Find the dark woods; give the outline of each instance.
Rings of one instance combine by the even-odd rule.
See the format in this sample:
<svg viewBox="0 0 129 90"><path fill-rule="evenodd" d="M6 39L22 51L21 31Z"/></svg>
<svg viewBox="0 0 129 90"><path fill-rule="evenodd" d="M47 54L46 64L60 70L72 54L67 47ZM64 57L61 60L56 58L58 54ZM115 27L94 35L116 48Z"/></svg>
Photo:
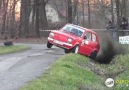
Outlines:
<svg viewBox="0 0 129 90"><path fill-rule="evenodd" d="M84 27L97 29L101 29L106 28L107 20L110 20L114 24L117 29L124 29L124 30L128 29L128 7L129 1L127 0L0 0L0 39L4 39L5 37L10 38L16 38L21 37L25 38L30 37L45 37L47 36L49 32L42 32L39 30L47 30L58 29L60 28L67 23L73 23Z"/></svg>

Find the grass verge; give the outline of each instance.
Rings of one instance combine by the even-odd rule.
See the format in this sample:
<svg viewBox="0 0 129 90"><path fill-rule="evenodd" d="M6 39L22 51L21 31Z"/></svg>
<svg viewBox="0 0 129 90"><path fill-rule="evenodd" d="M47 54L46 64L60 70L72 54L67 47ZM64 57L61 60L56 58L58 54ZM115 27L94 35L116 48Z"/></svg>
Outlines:
<svg viewBox="0 0 129 90"><path fill-rule="evenodd" d="M113 90L128 90L129 86L129 54L125 54L127 55L119 55L113 58L112 62L109 64L97 64L97 66L98 66L106 71L105 74L106 75L102 78L105 78L105 80L108 78L113 78L115 82L115 84L113 88Z"/></svg>
<svg viewBox="0 0 129 90"><path fill-rule="evenodd" d="M21 90L128 90L129 86L129 54L123 54L114 57L112 61L108 64L102 64L94 62L90 62L88 58L84 56L76 54L69 54L65 55L55 62L53 65L45 74L33 81L27 85L21 88ZM113 78L115 82L115 85L111 88L106 87L105 84L105 80L108 78ZM122 81L116 82L119 80L124 80Z"/></svg>
<svg viewBox="0 0 129 90"><path fill-rule="evenodd" d="M124 72L119 73L119 74L116 78L116 84L115 82L116 86L115 84L115 90L129 90L129 54L125 55L121 55L117 57L117 61L120 65L121 63L121 67L118 68L125 70L124 71Z"/></svg>
<svg viewBox="0 0 129 90"><path fill-rule="evenodd" d="M85 68L83 65L87 65L89 61L89 59L84 56L76 54L67 54L62 57L56 62L54 64L45 74L33 81L26 86L21 89L22 90L105 90L103 82L101 81L101 77L95 74L90 70Z"/></svg>
<svg viewBox="0 0 129 90"><path fill-rule="evenodd" d="M6 54L13 53L25 50L29 49L29 47L27 46L19 45L17 46L0 46L0 55Z"/></svg>

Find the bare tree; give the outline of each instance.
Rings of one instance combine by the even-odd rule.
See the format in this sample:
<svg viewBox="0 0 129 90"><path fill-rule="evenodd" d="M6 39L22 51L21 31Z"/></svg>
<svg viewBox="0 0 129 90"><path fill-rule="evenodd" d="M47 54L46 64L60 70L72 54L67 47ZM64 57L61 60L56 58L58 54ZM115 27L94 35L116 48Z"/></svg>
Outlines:
<svg viewBox="0 0 129 90"><path fill-rule="evenodd" d="M3 3L4 11L2 19L3 23L2 21L2 35L5 31L6 21L7 12L7 9L9 1L10 0L4 0Z"/></svg>
<svg viewBox="0 0 129 90"><path fill-rule="evenodd" d="M47 3L49 0L21 0L21 7L20 18L19 31L21 32L19 32L21 36L26 37L30 34L30 30L31 32L33 31L28 29L32 29L30 26L34 27L35 29L34 31L36 36L39 37L40 37L39 27L40 28L45 30L46 28L47 30L48 25L47 24L47 20L45 7ZM30 19L31 17L31 21ZM29 22L30 21L32 22Z"/></svg>
<svg viewBox="0 0 129 90"><path fill-rule="evenodd" d="M72 16L72 20L74 23L75 19L76 14L77 16L78 4L78 0L74 0L73 2L73 6L72 10L73 8L72 12L73 10Z"/></svg>
<svg viewBox="0 0 129 90"><path fill-rule="evenodd" d="M26 37L31 35L31 36L35 35L36 37L40 37L40 34L39 29L44 29L42 30L48 29L48 23L46 13L46 5L49 1L54 3L54 4L56 8L57 12L59 12L60 9L65 8L66 8L66 19L67 23L74 23L76 17L76 23L78 23L78 20L82 21L82 25L85 26L87 25L88 28L95 27L96 28L96 26L100 27L105 27L105 23L107 19L112 19L112 23L113 22L117 21L117 28L120 29L121 19L123 17L128 18L128 15L129 13L127 12L128 8L128 0L111 0L108 2L109 0L60 0L62 1L56 0L0 0L0 26L1 34L2 34L6 31L8 31L11 35L13 38L16 30L16 25L19 25L19 34L22 37ZM20 18L19 22L16 18L17 18L16 13L17 10L16 9L17 1L19 4L19 2L21 3ZM99 22L99 24L96 24L94 21ZM87 22L85 20L88 15ZM63 6L56 5L59 4ZM60 14L62 14L62 12L58 13ZM60 20L63 21L63 19ZM79 16L79 20L78 18Z"/></svg>
<svg viewBox="0 0 129 90"><path fill-rule="evenodd" d="M0 10L2 5L2 0L0 0Z"/></svg>
<svg viewBox="0 0 129 90"><path fill-rule="evenodd" d="M121 10L122 16L126 18L127 16L127 0L122 0L122 9Z"/></svg>
<svg viewBox="0 0 129 90"><path fill-rule="evenodd" d="M91 18L90 5L90 0L88 0L88 25L90 29L91 27Z"/></svg>
<svg viewBox="0 0 129 90"><path fill-rule="evenodd" d="M72 23L72 1L71 0L67 0L68 9L67 13L68 15L67 19L68 17L68 21L66 22L71 23Z"/></svg>
<svg viewBox="0 0 129 90"><path fill-rule="evenodd" d="M67 20L68 14L68 7L67 2L68 4L67 0L65 0L66 6L65 4L66 10L66 23L68 22L68 18Z"/></svg>
<svg viewBox="0 0 129 90"><path fill-rule="evenodd" d="M38 28L36 28L36 32L39 38L40 37L39 30L38 28L41 28L41 29L46 30L48 28L48 23L47 22L46 10L45 10L46 5L49 2L49 0L39 0L39 8L38 8L40 10L40 12L39 11L35 13L38 13L39 15L38 16L36 15L37 18L38 20L37 21L36 23L38 23L38 24L36 24ZM39 26L38 25L39 24ZM38 19L39 18L39 19ZM44 35L44 34L43 34Z"/></svg>
<svg viewBox="0 0 129 90"><path fill-rule="evenodd" d="M40 0L40 9L38 10L42 11L41 10L43 11L39 13L40 15L40 27L45 30L48 28L47 18L46 13L46 9L45 11L46 4L50 1L48 0Z"/></svg>
<svg viewBox="0 0 129 90"><path fill-rule="evenodd" d="M85 2L86 1L82 0L82 7L83 19L82 26L84 26L85 14Z"/></svg>
<svg viewBox="0 0 129 90"><path fill-rule="evenodd" d="M36 19L35 28L36 36L39 37L40 37L39 28L39 0L34 0L34 2L36 6L34 9L35 11L36 9Z"/></svg>
<svg viewBox="0 0 129 90"><path fill-rule="evenodd" d="M15 30L14 31L15 27L15 10L16 4L18 0L16 1L17 0L13 0L13 4L12 7L13 7L11 11L10 24L10 33L12 38L14 38Z"/></svg>
<svg viewBox="0 0 129 90"><path fill-rule="evenodd" d="M112 22L114 25L114 5L113 0L110 0L111 4L111 14Z"/></svg>
<svg viewBox="0 0 129 90"><path fill-rule="evenodd" d="M117 19L117 29L120 29L120 1L119 0L115 0L116 5L116 9Z"/></svg>

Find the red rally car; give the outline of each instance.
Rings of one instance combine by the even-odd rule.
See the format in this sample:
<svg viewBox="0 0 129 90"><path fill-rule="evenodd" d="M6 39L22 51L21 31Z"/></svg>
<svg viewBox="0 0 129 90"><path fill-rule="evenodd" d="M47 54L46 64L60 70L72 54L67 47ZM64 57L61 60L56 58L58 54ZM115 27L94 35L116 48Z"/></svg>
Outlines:
<svg viewBox="0 0 129 90"><path fill-rule="evenodd" d="M50 33L48 38L47 47L50 48L54 45L60 47L64 49L65 53L78 53L88 56L92 59L94 59L96 56L100 48L100 46L97 33L89 29L87 29L83 27L77 25L71 24L66 24L65 26L58 31L51 31L51 33Z"/></svg>

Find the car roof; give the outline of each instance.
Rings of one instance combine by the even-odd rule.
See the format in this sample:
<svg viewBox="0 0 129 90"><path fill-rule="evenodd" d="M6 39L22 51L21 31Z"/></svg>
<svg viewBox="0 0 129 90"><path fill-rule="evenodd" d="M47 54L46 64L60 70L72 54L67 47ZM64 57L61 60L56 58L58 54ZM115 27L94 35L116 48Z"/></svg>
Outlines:
<svg viewBox="0 0 129 90"><path fill-rule="evenodd" d="M73 24L68 23L68 24L65 25L69 25L77 27L85 30L91 32L95 34L98 34L96 32L90 29L84 28L84 27Z"/></svg>

